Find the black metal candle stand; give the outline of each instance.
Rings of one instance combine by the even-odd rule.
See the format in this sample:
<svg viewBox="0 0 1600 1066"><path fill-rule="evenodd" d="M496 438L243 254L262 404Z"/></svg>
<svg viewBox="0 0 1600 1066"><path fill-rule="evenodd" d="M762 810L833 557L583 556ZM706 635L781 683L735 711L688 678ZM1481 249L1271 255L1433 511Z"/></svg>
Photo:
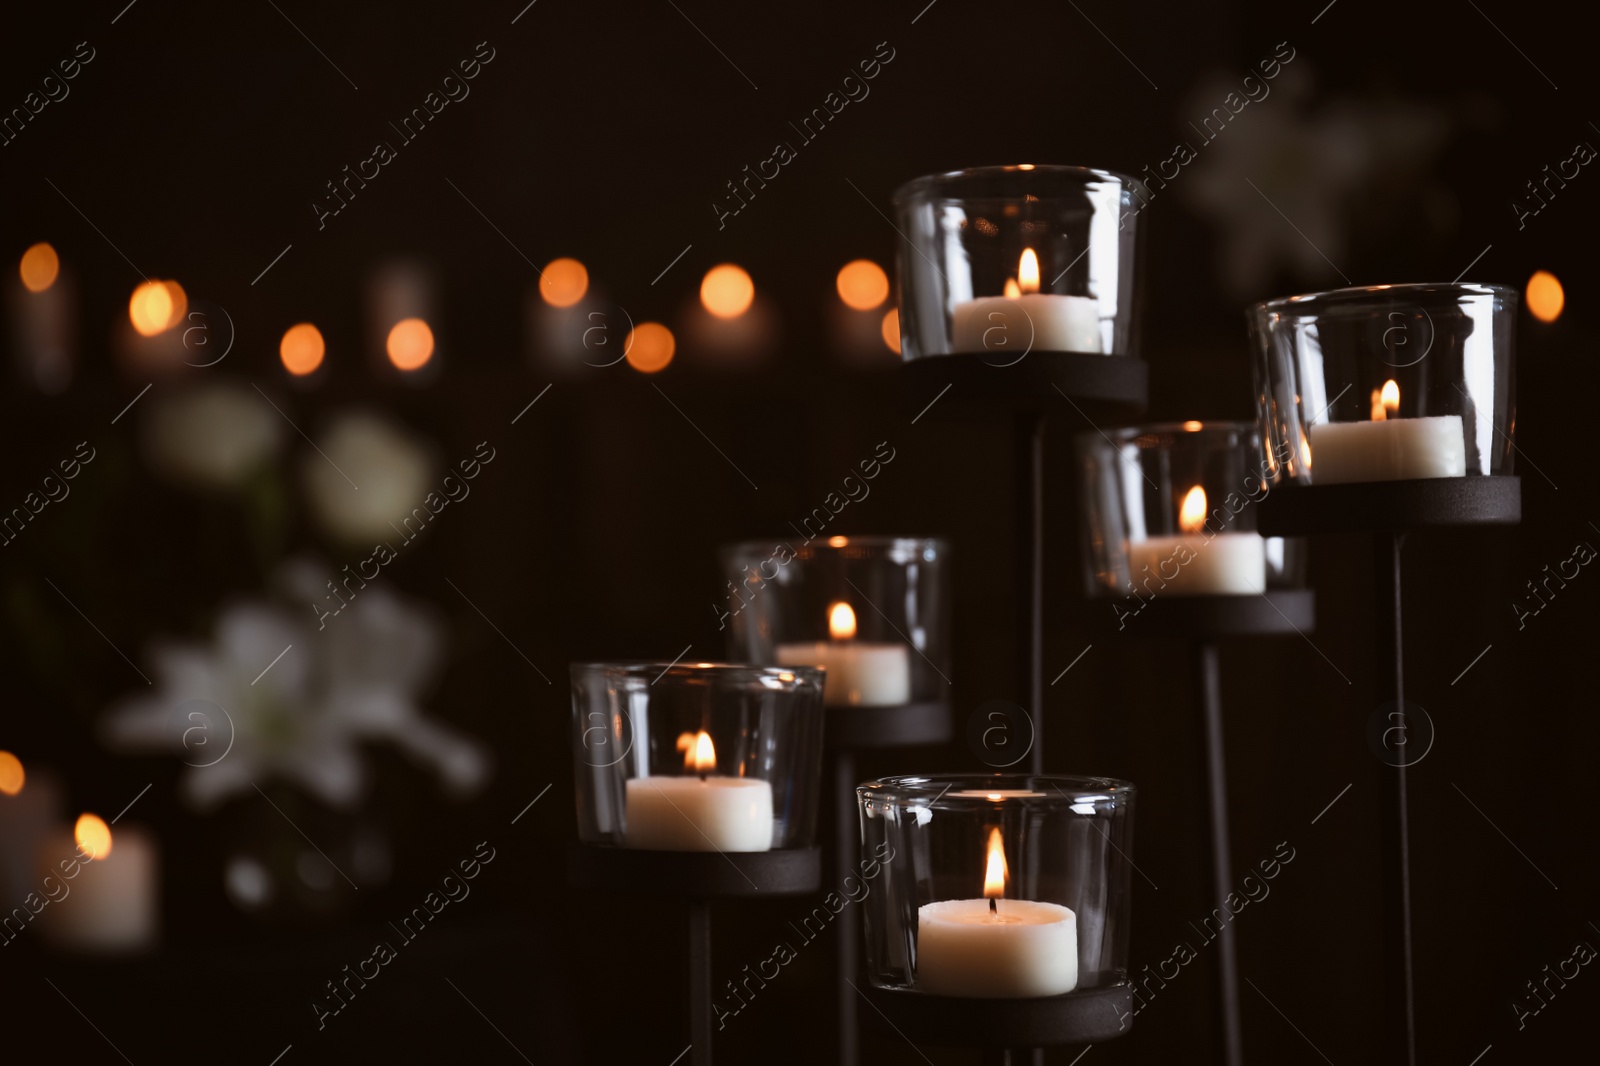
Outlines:
<svg viewBox="0 0 1600 1066"><path fill-rule="evenodd" d="M1156 597L1145 604L1132 616L1123 615L1115 634L1146 639L1176 638L1187 641L1200 698L1204 736L1204 779L1207 793L1211 891L1220 909L1231 892L1231 854L1218 643L1225 638L1280 635L1312 631L1315 620L1315 592L1309 589L1278 589L1255 595L1213 595ZM1237 958L1233 924L1225 924L1218 939L1218 1001L1222 1040L1221 1062L1228 1066L1241 1066L1243 1059ZM1112 611L1103 614L1108 629Z"/></svg>
<svg viewBox="0 0 1600 1066"><path fill-rule="evenodd" d="M1109 355L1064 351L1029 351L1018 357L992 352L930 356L901 363L901 409L915 421L926 415L944 420L1007 417L1013 428L1016 486L1013 496L1018 540L1016 585L1018 589L1019 701L1032 714L1034 734L1029 766L1033 773L1043 773L1044 431L1046 417L1064 399L1084 417L1123 417L1143 411L1148 399L1148 365L1134 355Z"/></svg>
<svg viewBox="0 0 1600 1066"><path fill-rule="evenodd" d="M1375 598L1377 607L1376 656L1383 692L1392 696L1401 736L1406 736L1402 633L1402 546L1407 532L1424 529L1518 524L1521 517L1520 479L1513 476L1473 476L1332 485L1286 486L1275 490L1259 504L1258 525L1263 536L1284 536L1356 532L1369 534L1373 541ZM1386 897L1397 902L1385 918L1388 1021L1396 1062L1414 1066L1416 1041L1413 984L1408 807L1405 758L1398 758L1383 789Z"/></svg>
<svg viewBox="0 0 1600 1066"><path fill-rule="evenodd" d="M827 707L824 737L834 769L834 880L837 885L854 870L860 855L856 760L857 752L948 743L953 733L952 708L948 703L931 702L879 707ZM862 937L859 907L845 907L838 916L837 965L838 1066L855 1066L859 1061L859 1017L857 988L860 982L860 957Z"/></svg>
<svg viewBox="0 0 1600 1066"><path fill-rule="evenodd" d="M580 845L570 853L569 880L577 888L682 898L688 901L688 1007L693 1066L710 1066L712 1059L711 902L716 899L804 895L818 890L821 883L821 848L815 847L753 852L677 852Z"/></svg>
<svg viewBox="0 0 1600 1066"><path fill-rule="evenodd" d="M875 1009L872 1015L879 1027L938 1046L985 1049L994 1062L1021 1062L1030 1060L1026 1049L1097 1043L1129 1032L1133 1011L1133 988L1127 982L1048 997L1008 999L968 998L932 995L912 990L875 987L864 987L864 995Z"/></svg>

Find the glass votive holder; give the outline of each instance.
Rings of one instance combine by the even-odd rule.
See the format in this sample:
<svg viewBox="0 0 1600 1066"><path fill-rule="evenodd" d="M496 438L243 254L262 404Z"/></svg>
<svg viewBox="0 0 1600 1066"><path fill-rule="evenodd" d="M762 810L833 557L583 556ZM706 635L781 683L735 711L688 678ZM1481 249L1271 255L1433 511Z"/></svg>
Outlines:
<svg viewBox="0 0 1600 1066"><path fill-rule="evenodd" d="M1286 297L1255 305L1249 312L1258 408L1273 480L1323 484L1511 474L1514 428L1514 324L1517 292L1500 286L1464 283L1384 285Z"/></svg>
<svg viewBox="0 0 1600 1066"><path fill-rule="evenodd" d="M1104 170L1066 166L1019 165L976 168L921 177L899 188L893 200L904 238L898 253L901 346L904 360L947 354L979 354L995 366L1009 366L1031 351L1124 355L1134 353L1134 275L1140 207L1135 179Z"/></svg>
<svg viewBox="0 0 1600 1066"><path fill-rule="evenodd" d="M1251 422L1188 421L1084 432L1075 439L1082 468L1080 519L1082 524L1087 594L1094 597L1229 595L1254 595L1273 588L1298 586L1303 580L1303 561L1300 541L1257 534L1256 505L1270 493L1272 474L1261 446L1261 430Z"/></svg>
<svg viewBox="0 0 1600 1066"><path fill-rule="evenodd" d="M952 774L891 777L868 782L858 787L865 871L874 862L880 876L865 900L866 966L869 980L878 987L966 998L1036 998L1108 986L1125 980L1127 965L1134 786L1113 779L1001 774Z"/></svg>
<svg viewBox="0 0 1600 1066"><path fill-rule="evenodd" d="M663 851L756 852L812 845L820 779L823 722L821 670L805 667L786 668L710 663L689 664L596 662L572 664L573 734L579 839L584 843Z"/></svg>
<svg viewBox="0 0 1600 1066"><path fill-rule="evenodd" d="M881 536L836 536L795 547L784 541L754 541L724 546L721 553L730 596L721 620L728 631L730 655L753 662L826 667L825 702L828 707L885 707L948 702L950 663L950 610L949 545L936 538Z"/></svg>

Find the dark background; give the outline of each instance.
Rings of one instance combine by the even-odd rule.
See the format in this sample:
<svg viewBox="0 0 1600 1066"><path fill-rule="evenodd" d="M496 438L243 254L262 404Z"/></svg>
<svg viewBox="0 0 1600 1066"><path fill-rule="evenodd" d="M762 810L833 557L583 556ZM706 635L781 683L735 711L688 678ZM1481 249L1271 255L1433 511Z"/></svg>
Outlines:
<svg viewBox="0 0 1600 1066"><path fill-rule="evenodd" d="M1592 442L1596 198L1587 169L1520 230L1510 203L1542 168L1597 140L1588 36L1560 13L1503 3L1170 5L782 4L537 2L428 5L110 2L7 12L0 44L0 107L11 109L84 39L97 57L0 155L0 254L9 264L34 240L52 241L79 283L78 361L70 388L51 397L10 373L0 403L6 507L86 437L103 457L0 558L6 661L0 744L64 779L72 808L112 812L152 781L135 811L162 840L165 940L154 958L101 964L48 954L32 935L0 950L8 1042L84 1062L273 1061L399 1060L661 1062L681 1051L679 916L670 905L566 890L563 867L574 824L563 665L574 658L719 656L717 544L785 532L882 440L898 458L830 532L942 533L956 545L955 696L958 713L1015 694L1008 431L909 419L897 406L893 355L842 352L832 275L849 258L892 264L897 236L881 214L897 184L930 170L1028 160L1139 170L1156 162L1283 40L1297 58L1145 213L1144 332L1155 418L1251 417L1242 307L1273 295L1360 283L1468 279L1517 286L1542 268L1563 280L1570 307L1553 326L1520 315L1517 435L1525 521L1515 530L1416 535L1407 546L1408 683L1437 726L1435 749L1411 774L1421 1060L1523 1062L1585 1050L1598 978L1584 972L1519 1032L1511 1003L1580 941L1596 944L1594 602L1587 571L1520 632L1512 606L1541 568L1596 540ZM45 581L50 579L137 663L156 636L207 637L219 603L261 592L271 561L302 551L348 560L294 507L266 553L239 508L153 477L136 446L145 404L109 423L151 378L119 370L107 342L140 276L120 253L230 313L238 343L225 363L159 379L174 392L209 374L258 385L313 438L337 409L385 410L451 460L488 438L499 451L461 510L447 514L380 579L448 621L448 660L426 708L494 749L493 784L465 803L383 748L359 816L305 808L313 837L364 818L392 840L394 875L319 915L244 915L223 895L220 869L232 833L285 833L252 795L205 816L181 804L177 758L117 755L94 740L94 721L139 680ZM1357 537L1313 543L1316 634L1228 646L1223 663L1238 875L1286 840L1297 857L1238 921L1247 1053L1253 1061L1371 1061L1381 1041L1379 765L1364 738L1374 692L1369 550ZM1049 427L1046 677L1093 648L1048 694L1049 770L1122 776L1140 785L1132 968L1163 960L1206 912L1197 716L1182 645L1097 638L1083 611L1069 438L1090 427L1065 404ZM524 332L531 265L576 255L611 301L678 330L677 360L653 379L620 366L558 375ZM806 951L719 1039L725 1061L827 1061L832 1053L829 947ZM420 255L438 276L438 370L419 386L373 366L362 353L362 285L377 263ZM487 838L501 856L417 948L319 1033L307 1004L454 863ZM699 354L680 326L706 268L728 260L746 267L779 328L769 360L748 365ZM1211 958L1204 953L1140 1013L1130 1037L1093 1048L1086 1063L1215 1058ZM320 232L310 203L482 40L497 56L429 129ZM711 203L884 40L896 58L751 205L719 231ZM719 911L718 979L762 958L809 900ZM282 329L308 319L328 337L329 363L309 388L292 388L275 355ZM979 767L964 746L868 759L864 774ZM894 1034L868 1037L868 1062L924 1061ZM501 629L523 659L450 586L453 581Z"/></svg>

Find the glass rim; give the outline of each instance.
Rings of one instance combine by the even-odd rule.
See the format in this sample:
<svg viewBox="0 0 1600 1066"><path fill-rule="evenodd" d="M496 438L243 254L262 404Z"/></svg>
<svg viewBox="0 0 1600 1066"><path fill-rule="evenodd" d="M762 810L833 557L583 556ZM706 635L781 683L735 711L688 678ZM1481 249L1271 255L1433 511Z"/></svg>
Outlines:
<svg viewBox="0 0 1600 1066"><path fill-rule="evenodd" d="M600 672L632 677L659 679L675 671L687 671L694 675L722 678L729 677L753 680L772 678L788 684L822 684L825 672L823 667L811 665L791 666L747 663L628 660L591 660L569 662L569 674L574 677L582 673Z"/></svg>
<svg viewBox="0 0 1600 1066"><path fill-rule="evenodd" d="M973 805L1043 800L1055 804L1088 802L1084 794L1093 794L1097 799L1119 802L1131 800L1138 791L1131 782L1111 777L1019 773L988 773L969 772L887 776L863 782L855 788L858 799L882 795L899 804L926 799L928 806L947 804L965 808ZM1003 796L998 800L989 799L987 795L952 794L958 786L968 786L961 791L972 793L990 793L1011 791L1036 784L1053 786L1057 792L1027 797Z"/></svg>
<svg viewBox="0 0 1600 1066"><path fill-rule="evenodd" d="M1271 312L1294 308L1355 303L1361 300L1386 295L1403 296L1432 295L1497 296L1514 300L1519 293L1515 287L1485 283L1460 282L1442 283L1421 282L1350 287L1278 297L1250 305L1250 312Z"/></svg>
<svg viewBox="0 0 1600 1066"><path fill-rule="evenodd" d="M922 547L933 546L945 551L950 549L950 542L943 536L912 536L881 534L863 535L837 535L826 538L818 538L806 543L800 550L822 547L838 550L854 546L877 547ZM782 537L748 539L719 545L719 552L726 554L752 550L763 550L779 545L786 545L790 542Z"/></svg>
<svg viewBox="0 0 1600 1066"><path fill-rule="evenodd" d="M897 206L915 199L922 194L943 185L1010 174L1036 174L1045 177L1077 177L1116 181L1130 188L1138 181L1135 177L1108 169L1064 164L1032 164L1023 163L964 168L919 176L899 186L892 195L891 203ZM974 195L970 199L992 199L997 198Z"/></svg>
<svg viewBox="0 0 1600 1066"><path fill-rule="evenodd" d="M1260 433L1259 423L1251 420L1215 419L1209 420L1168 421L1109 428L1103 431L1103 436L1113 443L1130 443L1142 437L1169 434L1175 436L1204 436L1225 433ZM1102 437L1102 431L1083 431L1079 436L1091 442Z"/></svg>

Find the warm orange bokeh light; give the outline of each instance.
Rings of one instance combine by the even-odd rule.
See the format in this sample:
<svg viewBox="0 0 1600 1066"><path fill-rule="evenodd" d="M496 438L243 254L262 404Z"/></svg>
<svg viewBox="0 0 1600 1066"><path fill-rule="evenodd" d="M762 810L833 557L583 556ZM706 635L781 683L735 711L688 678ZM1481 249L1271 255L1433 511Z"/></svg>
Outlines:
<svg viewBox="0 0 1600 1066"><path fill-rule="evenodd" d="M897 308L891 308L884 316L880 328L882 337L886 345L897 354L901 354L901 343L899 317Z"/></svg>
<svg viewBox="0 0 1600 1066"><path fill-rule="evenodd" d="M19 271L22 282L29 291L36 293L46 291L55 281L59 272L59 259L57 253L49 243L41 242L33 245L26 250L21 259Z"/></svg>
<svg viewBox="0 0 1600 1066"><path fill-rule="evenodd" d="M280 344L280 358L285 368L296 377L310 374L322 364L325 353L325 342L320 332L312 323L299 323L289 328L282 337Z"/></svg>
<svg viewBox="0 0 1600 1066"><path fill-rule="evenodd" d="M1529 312L1537 319L1544 322L1554 322L1561 314L1564 308L1564 289L1560 282L1552 273L1541 270L1534 273L1527 283L1525 296Z"/></svg>
<svg viewBox="0 0 1600 1066"><path fill-rule="evenodd" d="M25 772L21 760L11 752L0 750L0 794L11 796L17 795L22 789L25 781Z"/></svg>
<svg viewBox="0 0 1600 1066"><path fill-rule="evenodd" d="M434 350L434 336L428 324L420 318L406 318L395 324L388 334L386 345L387 354L393 365L403 371L412 371L424 366L432 357Z"/></svg>
<svg viewBox="0 0 1600 1066"><path fill-rule="evenodd" d="M627 362L635 369L645 373L655 373L666 367L672 361L675 351L675 340L670 330L662 324L653 322L642 322L630 331L625 340L624 346Z"/></svg>
<svg viewBox="0 0 1600 1066"><path fill-rule="evenodd" d="M183 320L187 307L186 296L181 286L174 281L146 281L136 288L129 302L129 317L134 328L140 335L148 337L157 335L174 326Z"/></svg>
<svg viewBox="0 0 1600 1066"><path fill-rule="evenodd" d="M702 303L706 310L719 318L729 319L739 317L751 306L754 296L753 282L749 274L739 266L732 264L721 264L708 271L701 284L700 295Z"/></svg>
<svg viewBox="0 0 1600 1066"><path fill-rule="evenodd" d="M887 299L890 289L889 280L884 270L877 263L864 259L859 259L848 263L839 270L836 280L837 291L842 301L851 309L865 311L877 308Z"/></svg>
<svg viewBox="0 0 1600 1066"><path fill-rule="evenodd" d="M1203 423L1197 420L1190 420L1183 423L1182 428L1186 431L1191 432L1200 431L1203 427Z"/></svg>
<svg viewBox="0 0 1600 1066"><path fill-rule="evenodd" d="M1008 877L1008 866L1005 858L1001 833L998 828L992 828L988 839L984 897L992 900L1003 898Z"/></svg>
<svg viewBox="0 0 1600 1066"><path fill-rule="evenodd" d="M553 260L544 269L539 280L539 292L544 301L549 305L560 308L570 307L583 298L587 291L589 280L588 273L584 265L576 259L563 257Z"/></svg>
<svg viewBox="0 0 1600 1066"><path fill-rule="evenodd" d="M829 611L829 629L831 637L836 640L848 640L855 637L857 630L857 622L855 613L848 603L841 601L831 605Z"/></svg>
<svg viewBox="0 0 1600 1066"><path fill-rule="evenodd" d="M1019 289L1021 293L1037 293L1040 288L1040 276L1037 256L1033 249L1025 248L1020 257L1017 279Z"/></svg>
<svg viewBox="0 0 1600 1066"><path fill-rule="evenodd" d="M848 538L842 535L837 535L829 538L828 543L830 547L842 548L848 545Z"/></svg>
<svg viewBox="0 0 1600 1066"><path fill-rule="evenodd" d="M82 850L94 859L105 859L112 851L112 835L109 827L99 816L86 812L77 819L74 833L75 839Z"/></svg>
<svg viewBox="0 0 1600 1066"><path fill-rule="evenodd" d="M1186 533L1198 533L1206 522L1207 497L1203 487L1196 485L1189 490L1181 503L1179 519L1179 528Z"/></svg>

